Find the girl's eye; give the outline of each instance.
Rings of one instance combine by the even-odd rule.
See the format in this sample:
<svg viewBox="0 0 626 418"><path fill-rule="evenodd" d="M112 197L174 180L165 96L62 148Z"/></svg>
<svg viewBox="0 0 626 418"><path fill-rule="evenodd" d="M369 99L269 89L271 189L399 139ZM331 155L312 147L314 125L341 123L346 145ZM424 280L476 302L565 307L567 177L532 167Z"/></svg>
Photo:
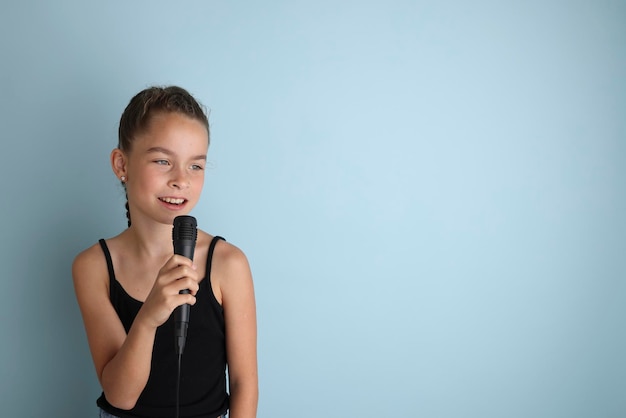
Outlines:
<svg viewBox="0 0 626 418"><path fill-rule="evenodd" d="M191 166L191 169L194 170L203 170L203 167L200 165L195 164Z"/></svg>
<svg viewBox="0 0 626 418"><path fill-rule="evenodd" d="M168 161L166 160L155 160L154 162L159 165L168 165Z"/></svg>

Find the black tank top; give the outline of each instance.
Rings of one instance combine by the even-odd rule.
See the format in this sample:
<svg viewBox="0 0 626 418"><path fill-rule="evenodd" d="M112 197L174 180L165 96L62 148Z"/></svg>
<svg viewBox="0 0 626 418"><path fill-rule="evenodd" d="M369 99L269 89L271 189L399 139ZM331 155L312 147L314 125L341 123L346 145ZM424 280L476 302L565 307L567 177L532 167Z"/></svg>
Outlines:
<svg viewBox="0 0 626 418"><path fill-rule="evenodd" d="M180 417L214 418L227 412L228 407L228 396L226 388L226 375L225 332L223 309L214 296L210 282L211 263L214 249L217 242L222 237L214 237L209 246L205 278L200 282L195 304L191 306L187 340L182 358L180 392ZM111 414L124 418L168 418L175 417L178 358L175 349L173 314L156 332L149 379L134 408L128 411L118 409L109 404L103 392L97 402L98 406ZM110 279L110 300L125 328L128 332L142 304L127 293L115 277L112 261L105 239L99 241L105 255Z"/></svg>

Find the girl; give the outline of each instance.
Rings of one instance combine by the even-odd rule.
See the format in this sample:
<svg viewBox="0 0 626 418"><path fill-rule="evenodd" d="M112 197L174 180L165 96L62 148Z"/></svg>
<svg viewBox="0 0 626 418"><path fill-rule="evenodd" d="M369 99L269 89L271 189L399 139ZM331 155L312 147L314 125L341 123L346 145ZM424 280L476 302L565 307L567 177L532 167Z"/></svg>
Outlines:
<svg viewBox="0 0 626 418"><path fill-rule="evenodd" d="M181 417L221 417L229 410L230 418L255 417L258 397L255 300L250 269L245 255L235 246L199 230L193 261L180 255L173 255L172 228L174 217L189 213L199 200L204 181L204 172L209 141L209 124L204 110L187 91L179 87L147 88L132 98L121 117L119 129L119 146L111 152L111 167L126 191L128 228L115 237L104 240L80 253L74 261L72 270L74 285L95 367L103 392L97 401L101 417L174 417L179 411ZM179 378L172 313L175 308L186 303L191 305L188 334ZM229 394L226 387L226 368L228 372ZM184 289L191 289L189 294L178 293Z"/></svg>

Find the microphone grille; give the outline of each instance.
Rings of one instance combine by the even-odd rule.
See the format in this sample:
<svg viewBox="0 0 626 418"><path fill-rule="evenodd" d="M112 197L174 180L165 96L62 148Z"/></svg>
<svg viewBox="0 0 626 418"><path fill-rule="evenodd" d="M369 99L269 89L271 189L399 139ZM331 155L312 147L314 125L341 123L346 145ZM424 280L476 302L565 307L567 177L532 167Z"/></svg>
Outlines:
<svg viewBox="0 0 626 418"><path fill-rule="evenodd" d="M189 240L196 241L197 237L197 224L196 219L192 216L184 215L175 217L173 224L173 240Z"/></svg>

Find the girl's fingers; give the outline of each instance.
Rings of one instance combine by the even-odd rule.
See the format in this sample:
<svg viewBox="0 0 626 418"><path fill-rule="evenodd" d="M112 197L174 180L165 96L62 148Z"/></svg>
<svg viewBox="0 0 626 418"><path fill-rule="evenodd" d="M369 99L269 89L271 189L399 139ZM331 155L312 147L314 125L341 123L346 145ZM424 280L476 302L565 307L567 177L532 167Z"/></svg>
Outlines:
<svg viewBox="0 0 626 418"><path fill-rule="evenodd" d="M178 294L176 302L176 306L179 306L185 304L195 305L197 299L194 295L190 294Z"/></svg>
<svg viewBox="0 0 626 418"><path fill-rule="evenodd" d="M189 277L184 277L179 279L178 279L172 283L173 293L180 293L184 290L188 290L191 295L195 295L199 289L199 285L196 280Z"/></svg>
<svg viewBox="0 0 626 418"><path fill-rule="evenodd" d="M197 272L192 263L188 263L182 264L175 264L168 262L161 270L159 273L158 281L159 279L163 285L169 285L170 283L189 278L193 281L197 283L199 279ZM187 261L191 260L186 259Z"/></svg>

